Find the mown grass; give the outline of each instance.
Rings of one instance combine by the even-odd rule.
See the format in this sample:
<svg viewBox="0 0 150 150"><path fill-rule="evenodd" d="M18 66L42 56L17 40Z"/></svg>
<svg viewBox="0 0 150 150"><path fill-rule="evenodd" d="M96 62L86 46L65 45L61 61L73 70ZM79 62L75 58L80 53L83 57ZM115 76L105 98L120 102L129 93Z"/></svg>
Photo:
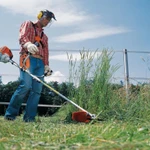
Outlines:
<svg viewBox="0 0 150 150"><path fill-rule="evenodd" d="M8 121L3 119L3 117L0 117L0 149L3 150L33 150L53 149L54 150L68 149L75 150L85 150L83 149L95 150L99 149L106 150L130 150L128 149L137 150L149 150L150 146L150 125L149 121L141 123L127 122L117 121L113 120L101 122L96 122L92 124L91 123L87 124L81 123L70 123L68 124L61 121L54 122L53 117L39 117L40 121L35 123L25 123L22 121L22 117L18 117L15 121Z"/></svg>

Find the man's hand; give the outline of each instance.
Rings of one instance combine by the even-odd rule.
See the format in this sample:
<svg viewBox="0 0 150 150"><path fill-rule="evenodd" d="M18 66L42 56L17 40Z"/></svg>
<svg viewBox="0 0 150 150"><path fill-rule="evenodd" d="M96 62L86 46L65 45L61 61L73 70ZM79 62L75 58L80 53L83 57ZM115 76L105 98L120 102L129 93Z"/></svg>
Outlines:
<svg viewBox="0 0 150 150"><path fill-rule="evenodd" d="M1 54L0 61L4 63L5 63L9 62L10 58L8 54L3 54L2 56Z"/></svg>
<svg viewBox="0 0 150 150"><path fill-rule="evenodd" d="M45 65L44 72L45 77L46 76L50 76L52 73L53 72L48 65Z"/></svg>
<svg viewBox="0 0 150 150"><path fill-rule="evenodd" d="M30 42L28 42L24 44L23 47L26 48L27 48L28 52L32 54L35 54L36 52L40 52L39 51L36 45Z"/></svg>

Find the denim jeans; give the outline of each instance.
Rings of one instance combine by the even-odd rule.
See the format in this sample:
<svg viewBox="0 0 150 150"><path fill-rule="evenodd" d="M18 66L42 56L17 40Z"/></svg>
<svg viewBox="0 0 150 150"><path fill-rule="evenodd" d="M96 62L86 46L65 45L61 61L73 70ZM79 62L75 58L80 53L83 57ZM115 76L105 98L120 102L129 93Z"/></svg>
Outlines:
<svg viewBox="0 0 150 150"><path fill-rule="evenodd" d="M23 120L26 122L34 121L37 113L37 109L41 93L42 89L42 84L34 79L27 73L24 71L20 70L20 84L14 93L11 98L10 103L7 109L4 117L7 119L9 119L14 120L19 113L19 110L24 99L29 92L28 100L27 98L27 104L25 110L24 117L23 115ZM29 69L30 73L38 77L42 80L43 80L43 77L41 77L44 73L44 65L43 60L30 56L30 65Z"/></svg>

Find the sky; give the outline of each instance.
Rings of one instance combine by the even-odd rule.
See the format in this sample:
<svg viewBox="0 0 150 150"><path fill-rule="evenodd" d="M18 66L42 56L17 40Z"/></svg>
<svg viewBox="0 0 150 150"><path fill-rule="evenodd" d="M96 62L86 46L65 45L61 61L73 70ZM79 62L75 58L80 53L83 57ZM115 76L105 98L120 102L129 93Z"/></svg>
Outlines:
<svg viewBox="0 0 150 150"><path fill-rule="evenodd" d="M18 40L20 24L27 20L36 21L39 11L45 9L52 11L55 15L57 20L52 25L45 28L44 31L47 35L49 39L50 56L49 60L50 62L50 66L54 73L51 77L46 77L45 81L55 81L62 82L67 80L69 70L68 65L67 52L74 55L74 58L80 58L79 51L84 49L91 51L106 49L116 51L114 57L113 64L119 63L121 67L116 73L116 77L124 77L123 58L123 50L126 49L129 51L137 51L128 53L130 77L150 78L150 62L149 58L150 54L145 52L150 52L150 46L149 42L150 38L150 0L20 0L0 0L0 16L1 20L0 27L0 47L6 45L11 49L14 55L13 59L17 62L19 61L19 50L20 46ZM0 63L2 81L4 84L18 79L19 75L19 69L9 63L7 64Z"/></svg>

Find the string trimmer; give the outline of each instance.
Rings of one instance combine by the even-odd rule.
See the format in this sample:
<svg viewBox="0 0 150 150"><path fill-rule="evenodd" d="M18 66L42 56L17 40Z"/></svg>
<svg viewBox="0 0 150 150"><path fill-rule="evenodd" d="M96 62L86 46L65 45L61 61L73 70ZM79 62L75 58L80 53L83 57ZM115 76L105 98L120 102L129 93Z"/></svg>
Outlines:
<svg viewBox="0 0 150 150"><path fill-rule="evenodd" d="M95 119L95 114L92 114L75 103L60 93L46 83L38 78L38 77L30 73L31 72L27 69L24 68L26 67L20 67L16 62L12 60L12 56L11 55L9 62L13 65L20 69L20 70L24 71L31 76L31 77L45 86L55 93L61 97L65 100L72 104L80 110L81 111L73 112L72 114L72 118L74 121L81 122L91 122L89 121ZM10 49L6 47L4 48L2 48L8 51L12 54ZM4 55L4 52L3 53Z"/></svg>

